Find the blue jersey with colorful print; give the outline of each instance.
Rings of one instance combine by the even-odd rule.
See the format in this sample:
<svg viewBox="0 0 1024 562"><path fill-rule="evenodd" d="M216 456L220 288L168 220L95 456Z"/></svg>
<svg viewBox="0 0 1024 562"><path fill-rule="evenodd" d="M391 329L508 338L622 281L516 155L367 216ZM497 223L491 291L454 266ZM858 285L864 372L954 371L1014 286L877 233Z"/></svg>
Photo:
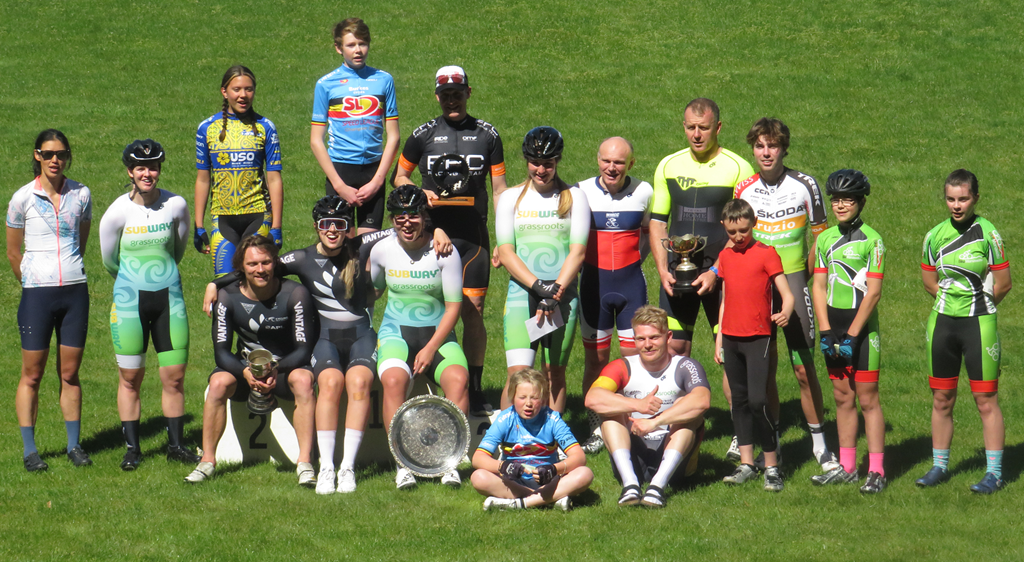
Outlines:
<svg viewBox="0 0 1024 562"><path fill-rule="evenodd" d="M196 167L200 170L209 170L211 174L211 214L216 216L261 213L267 211L269 196L265 188L264 171L282 171L282 166L278 135L275 125L267 118L258 115L254 124L245 123L229 112L225 128L222 111L199 124L196 139ZM224 140L220 140L222 129L225 133Z"/></svg>
<svg viewBox="0 0 1024 562"><path fill-rule="evenodd" d="M381 160L383 151L384 121L398 119L397 106L393 78L387 72L367 66L356 70L343 65L320 79L315 86L312 124L327 126L327 143L328 153L332 161L349 164L370 164Z"/></svg>
<svg viewBox="0 0 1024 562"><path fill-rule="evenodd" d="M553 464L558 461L557 449L560 445L565 452L579 444L570 429L558 412L547 407L531 419L522 419L513 406L500 412L494 424L490 426L477 448L492 456L499 447L506 460L537 466L544 464Z"/></svg>

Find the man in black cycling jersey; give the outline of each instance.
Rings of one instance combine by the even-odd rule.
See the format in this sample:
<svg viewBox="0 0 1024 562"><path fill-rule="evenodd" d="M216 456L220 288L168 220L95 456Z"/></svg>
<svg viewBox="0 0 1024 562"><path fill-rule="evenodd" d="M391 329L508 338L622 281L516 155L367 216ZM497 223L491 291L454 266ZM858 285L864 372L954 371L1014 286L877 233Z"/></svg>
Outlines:
<svg viewBox="0 0 1024 562"><path fill-rule="evenodd" d="M489 280L490 247L487 226L488 203L486 185L487 176L491 175L492 195L494 205L506 187L502 140L491 124L468 115L467 104L471 91L465 71L459 66L444 66L435 75L435 96L441 107L442 115L418 127L407 140L393 178L393 185L413 184L412 173L418 166L423 188L429 200L432 223L446 232L459 252L463 263L464 293L461 315L463 326L463 346L469 366L470 414L489 415L492 411L481 388L487 338L482 316ZM444 155L460 155L469 167L468 189L464 194L472 197L472 206L452 206L444 204L431 173L434 163Z"/></svg>
<svg viewBox="0 0 1024 562"><path fill-rule="evenodd" d="M184 479L191 484L201 482L213 476L216 462L216 447L225 430L227 400L246 402L251 389L295 401L293 423L299 448L297 471L299 484L306 487L316 486L316 475L310 462L313 441L315 400L313 391L314 377L309 362L317 338L315 306L309 292L299 283L276 276L274 272L278 265L277 247L271 239L256 234L243 240L236 251L233 261L235 269L244 273L244 281L220 290L214 312L212 334L217 367L211 375L203 418L203 456L195 470ZM256 349L265 349L273 354L276 365L266 378L255 379L244 357ZM232 353L231 344L237 334L236 350Z"/></svg>

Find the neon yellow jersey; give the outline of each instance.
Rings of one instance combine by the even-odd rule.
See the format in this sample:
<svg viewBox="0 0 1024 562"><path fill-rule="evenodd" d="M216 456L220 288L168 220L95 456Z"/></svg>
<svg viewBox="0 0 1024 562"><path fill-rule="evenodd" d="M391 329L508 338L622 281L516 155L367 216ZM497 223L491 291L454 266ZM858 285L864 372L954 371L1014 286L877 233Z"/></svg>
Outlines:
<svg viewBox="0 0 1024 562"><path fill-rule="evenodd" d="M669 235L696 234L707 238L707 247L694 256L694 263L704 268L711 267L727 240L724 229L720 223L723 207L733 196L734 188L743 180L753 175L754 171L750 164L733 152L723 148L719 154L705 163L695 162L688 148L663 158L656 170L653 183L654 190L651 219L669 223Z"/></svg>

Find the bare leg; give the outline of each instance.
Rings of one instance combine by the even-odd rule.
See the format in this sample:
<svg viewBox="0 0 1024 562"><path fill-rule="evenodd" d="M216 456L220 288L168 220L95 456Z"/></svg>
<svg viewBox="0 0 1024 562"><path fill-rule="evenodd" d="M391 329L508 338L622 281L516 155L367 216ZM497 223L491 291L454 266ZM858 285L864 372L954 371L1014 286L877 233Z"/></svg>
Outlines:
<svg viewBox="0 0 1024 562"><path fill-rule="evenodd" d="M330 368L322 371L317 380L319 391L316 404L315 421L316 431L336 431L337 427L342 391L346 383L345 377L339 369ZM351 410L351 393L349 408Z"/></svg>
<svg viewBox="0 0 1024 562"><path fill-rule="evenodd" d="M878 395L878 382L856 383L856 389L857 399L860 404L865 423L865 431L867 439L869 453L884 453L884 443L885 435L884 418Z"/></svg>
<svg viewBox="0 0 1024 562"><path fill-rule="evenodd" d="M1005 445L1005 430L1004 423L996 392L973 392L981 418L983 427L984 445L986 450L1003 450Z"/></svg>
<svg viewBox="0 0 1024 562"><path fill-rule="evenodd" d="M393 417L397 410L405 400L408 386L412 382L408 372L401 368L391 368L384 371L381 375L381 381L383 388L383 406L384 424L386 431L389 431L390 425Z"/></svg>
<svg viewBox="0 0 1024 562"><path fill-rule="evenodd" d="M21 374L16 393L16 412L19 425L23 427L35 426L38 412L38 396L41 379L43 375L48 355L48 350L31 351L22 349L22 365Z"/></svg>
<svg viewBox="0 0 1024 562"><path fill-rule="evenodd" d="M463 337L462 346L468 365L483 365L485 360L487 337L486 329L483 319L483 310L485 302L485 296L471 296L463 299L462 303L461 316L463 324Z"/></svg>
<svg viewBox="0 0 1024 562"><path fill-rule="evenodd" d="M952 415L957 397L957 389L933 389L933 405L931 419L933 448L947 451L950 447L954 433L954 427Z"/></svg>
<svg viewBox="0 0 1024 562"><path fill-rule="evenodd" d="M180 417L184 415L184 398L183 385L186 369L186 365L174 365L176 366L159 367L159 373L162 384L162 407L165 417L172 418Z"/></svg>
<svg viewBox="0 0 1024 562"><path fill-rule="evenodd" d="M345 424L346 428L365 432L371 407L370 398L370 390L373 380L373 372L365 366L356 366L349 369L345 382L348 395L348 401ZM335 420L337 420L337 414L335 410Z"/></svg>
<svg viewBox="0 0 1024 562"><path fill-rule="evenodd" d="M223 371L217 371L210 377L209 388L204 406L203 421L203 449L202 462L216 463L216 449L220 439L223 435L226 425L226 402L235 393L237 382L231 374Z"/></svg>
<svg viewBox="0 0 1024 562"><path fill-rule="evenodd" d="M542 365L542 371L548 378L550 385L550 407L557 412L564 413L566 402L566 395L565 366L553 366L546 363Z"/></svg>
<svg viewBox="0 0 1024 562"><path fill-rule="evenodd" d="M440 377L440 385L446 397L457 405L463 413L467 413L469 408L468 385L468 371L464 368L458 365L449 365L442 373Z"/></svg>
<svg viewBox="0 0 1024 562"><path fill-rule="evenodd" d="M81 417L81 407L82 395L79 377L79 371L84 353L84 348L76 348L59 345L58 369L61 379L60 403L63 415L65 421L78 421Z"/></svg>
<svg viewBox="0 0 1024 562"><path fill-rule="evenodd" d="M130 421L139 420L141 416L141 409L139 393L145 374L145 367L134 369L119 368L119 383L117 395L118 410L121 421Z"/></svg>
<svg viewBox="0 0 1024 562"><path fill-rule="evenodd" d="M858 425L855 394L848 378L838 380L833 379L833 388L836 407L837 427L840 447L847 448L856 448Z"/></svg>
<svg viewBox="0 0 1024 562"><path fill-rule="evenodd" d="M310 462L314 435L314 423L316 404L316 398L313 391L313 374L308 369L296 369L287 374L290 389L295 397L295 409L293 417L293 423L299 448L298 462Z"/></svg>

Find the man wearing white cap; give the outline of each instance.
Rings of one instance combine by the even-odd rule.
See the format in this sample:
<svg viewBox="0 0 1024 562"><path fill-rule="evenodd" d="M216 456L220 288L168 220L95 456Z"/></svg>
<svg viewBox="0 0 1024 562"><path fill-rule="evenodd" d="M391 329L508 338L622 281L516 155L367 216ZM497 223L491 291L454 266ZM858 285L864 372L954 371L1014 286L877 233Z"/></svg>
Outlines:
<svg viewBox="0 0 1024 562"><path fill-rule="evenodd" d="M393 185L413 184L412 173L418 167L420 172L422 187L428 197L432 222L449 235L461 256L464 268L464 296L461 315L464 329L463 347L469 364L470 414L489 415L492 411L482 390L482 375L487 339L482 314L488 286L490 249L487 221L489 203L487 198L486 177L491 176L492 196L495 206L506 185L502 142L497 131L491 124L468 115L467 103L472 91L465 72L460 66L445 66L437 71L435 78L435 96L441 107L442 115L416 128L406 142L393 178ZM472 197L471 204L463 206L445 205L431 171L436 161L445 155L460 156L468 166L468 187L458 195Z"/></svg>

